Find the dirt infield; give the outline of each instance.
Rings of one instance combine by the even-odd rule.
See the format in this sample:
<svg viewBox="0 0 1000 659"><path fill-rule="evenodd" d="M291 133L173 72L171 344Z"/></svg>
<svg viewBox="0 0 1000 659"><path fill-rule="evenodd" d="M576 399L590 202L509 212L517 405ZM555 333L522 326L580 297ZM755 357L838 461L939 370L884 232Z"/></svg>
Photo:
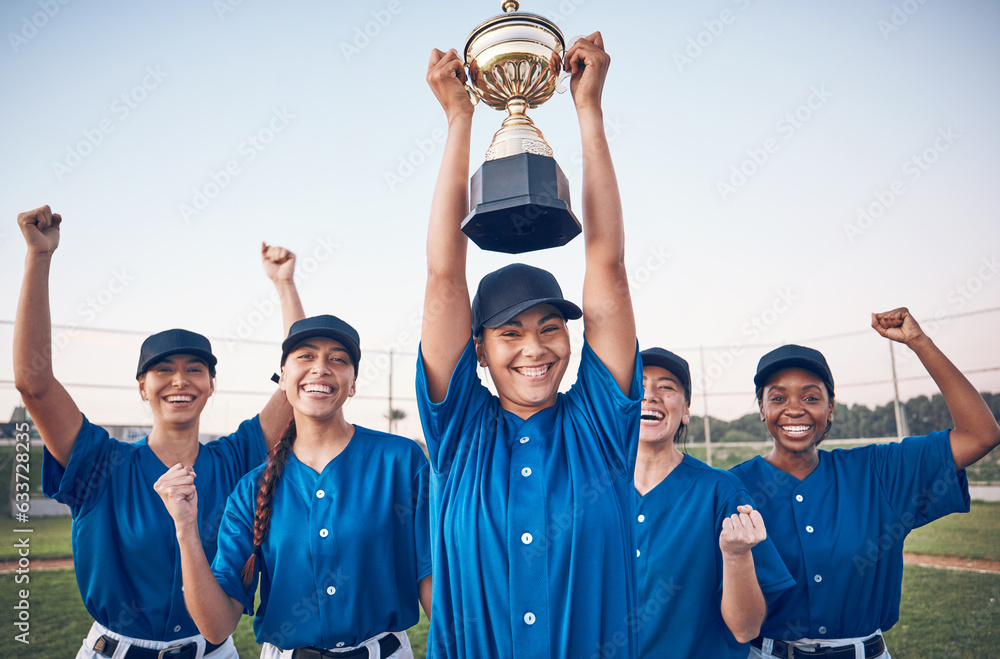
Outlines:
<svg viewBox="0 0 1000 659"><path fill-rule="evenodd" d="M980 559L972 559L948 556L943 556L920 554L915 554L904 552L903 556L905 564L909 564L927 567L984 573L1000 573L1000 561Z"/></svg>
<svg viewBox="0 0 1000 659"><path fill-rule="evenodd" d="M903 552L904 564L909 564L927 567L984 573L1000 573L1000 561L919 554ZM34 571L69 569L73 567L73 559L57 559L53 560L31 560L30 569ZM18 567L17 560L8 560L0 564L0 573L14 572Z"/></svg>

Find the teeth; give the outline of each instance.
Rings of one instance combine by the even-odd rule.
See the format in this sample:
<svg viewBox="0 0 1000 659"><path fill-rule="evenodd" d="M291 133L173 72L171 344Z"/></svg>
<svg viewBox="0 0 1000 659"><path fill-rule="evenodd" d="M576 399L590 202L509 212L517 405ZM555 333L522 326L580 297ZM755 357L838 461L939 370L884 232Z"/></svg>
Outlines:
<svg viewBox="0 0 1000 659"><path fill-rule="evenodd" d="M658 420L662 420L665 416L662 412L655 410L643 409L641 412L641 418L645 419Z"/></svg>
<svg viewBox="0 0 1000 659"><path fill-rule="evenodd" d="M166 397L167 402L174 403L192 402L194 396L187 395L172 395Z"/></svg>
<svg viewBox="0 0 1000 659"><path fill-rule="evenodd" d="M519 367L514 370L527 377L539 377L543 375L548 371L549 367L548 365L541 365L543 366L531 367Z"/></svg>
<svg viewBox="0 0 1000 659"><path fill-rule="evenodd" d="M803 433L809 430L811 426L783 426L783 428L786 432L793 433Z"/></svg>
<svg viewBox="0 0 1000 659"><path fill-rule="evenodd" d="M308 393L325 393L327 394L332 393L332 387L326 385L318 384L308 384L303 387L303 390Z"/></svg>

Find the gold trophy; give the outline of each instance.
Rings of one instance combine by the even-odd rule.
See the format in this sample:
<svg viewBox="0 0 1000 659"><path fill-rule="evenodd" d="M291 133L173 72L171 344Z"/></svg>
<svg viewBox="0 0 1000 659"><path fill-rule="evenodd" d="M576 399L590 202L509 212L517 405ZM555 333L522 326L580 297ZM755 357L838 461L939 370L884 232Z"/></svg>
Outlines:
<svg viewBox="0 0 1000 659"><path fill-rule="evenodd" d="M462 224L462 231L483 250L518 253L564 245L581 231L581 225L570 208L568 180L553 157L552 149L526 113L526 109L537 107L549 99L560 87L565 42L559 27L542 16L518 11L519 2L506 0L503 4L504 13L485 21L472 32L466 42L464 55L469 79L468 90L475 100L481 100L491 107L509 112L486 154L486 160L470 181L470 203L472 210Z"/></svg>

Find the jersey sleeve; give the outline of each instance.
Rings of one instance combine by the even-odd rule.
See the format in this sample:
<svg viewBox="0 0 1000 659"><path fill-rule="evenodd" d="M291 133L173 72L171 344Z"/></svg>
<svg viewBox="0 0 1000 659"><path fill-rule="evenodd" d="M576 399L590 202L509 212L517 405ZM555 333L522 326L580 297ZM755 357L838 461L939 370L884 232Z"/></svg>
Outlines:
<svg viewBox="0 0 1000 659"><path fill-rule="evenodd" d="M965 470L956 470L949 439L950 431L946 430L919 437L911 437L898 442L876 446L873 460L882 490L892 508L908 531L954 512L968 512L970 508L969 486Z"/></svg>
<svg viewBox="0 0 1000 659"><path fill-rule="evenodd" d="M222 437L206 445L211 450L216 451L220 458L235 475L234 481L239 479L245 474L259 466L267 457L267 449L258 415L242 422L235 432L227 436Z"/></svg>
<svg viewBox="0 0 1000 659"><path fill-rule="evenodd" d="M419 413L432 467L436 473L447 472L454 460L463 438L474 435L474 431L469 429L470 424L487 422L479 413L491 398L491 394L482 384L476 372L477 361L474 341L470 339L452 374L445 399L438 403L433 403L430 398L422 352L418 355L417 364L416 387Z"/></svg>
<svg viewBox="0 0 1000 659"><path fill-rule="evenodd" d="M757 581L769 609L778 598L786 591L795 585L795 581L780 556L769 533L766 538L751 549ZM741 489L730 498L725 507L727 511L725 517L738 513L737 506L746 505L754 506L753 500L745 489ZM718 527L721 534L721 518ZM765 530L768 520L764 519Z"/></svg>
<svg viewBox="0 0 1000 659"><path fill-rule="evenodd" d="M421 463L413 480L414 535L417 563L417 582L432 574L430 527L429 506L429 489L430 465L423 456L421 451L420 459Z"/></svg>
<svg viewBox="0 0 1000 659"><path fill-rule="evenodd" d="M631 478L638 439L640 409L643 393L642 384L642 368L637 343L633 374L627 397L623 392L607 368L585 340L582 352L577 381L567 394L573 407L573 412L596 430L595 441L600 442L600 447L610 468L620 474L626 474Z"/></svg>
<svg viewBox="0 0 1000 659"><path fill-rule="evenodd" d="M108 479L116 453L124 445L110 437L105 429L92 423L84 416L82 425L76 439L67 464L64 468L47 450L43 448L43 491L46 496L70 506L74 517L90 509L104 494L108 487Z"/></svg>
<svg viewBox="0 0 1000 659"><path fill-rule="evenodd" d="M261 558L258 554L257 569L249 588L244 588L240 574L251 553L253 545L254 503L257 471L253 471L242 479L228 499L218 534L218 550L212 563L212 570L219 584L225 593L243 604L245 615L253 615L253 605L261 568Z"/></svg>

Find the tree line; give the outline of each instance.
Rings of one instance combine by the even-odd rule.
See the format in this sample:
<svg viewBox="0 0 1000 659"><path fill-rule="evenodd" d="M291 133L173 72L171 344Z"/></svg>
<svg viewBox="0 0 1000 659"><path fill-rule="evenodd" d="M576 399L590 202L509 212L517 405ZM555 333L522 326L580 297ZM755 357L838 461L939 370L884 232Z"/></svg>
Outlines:
<svg viewBox="0 0 1000 659"><path fill-rule="evenodd" d="M873 410L863 405L847 406L836 402L833 423L828 439L880 438L893 437L897 435L894 404L890 403L878 407ZM935 431L953 427L953 422L941 395L936 393L933 397L919 396L902 403L907 436L919 436ZM712 442L740 442L771 441L770 436L758 413L754 412L729 422L709 417ZM704 443L704 424L702 418L692 415L689 426L688 443ZM995 417L1000 421L1000 394L984 393L983 397Z"/></svg>

